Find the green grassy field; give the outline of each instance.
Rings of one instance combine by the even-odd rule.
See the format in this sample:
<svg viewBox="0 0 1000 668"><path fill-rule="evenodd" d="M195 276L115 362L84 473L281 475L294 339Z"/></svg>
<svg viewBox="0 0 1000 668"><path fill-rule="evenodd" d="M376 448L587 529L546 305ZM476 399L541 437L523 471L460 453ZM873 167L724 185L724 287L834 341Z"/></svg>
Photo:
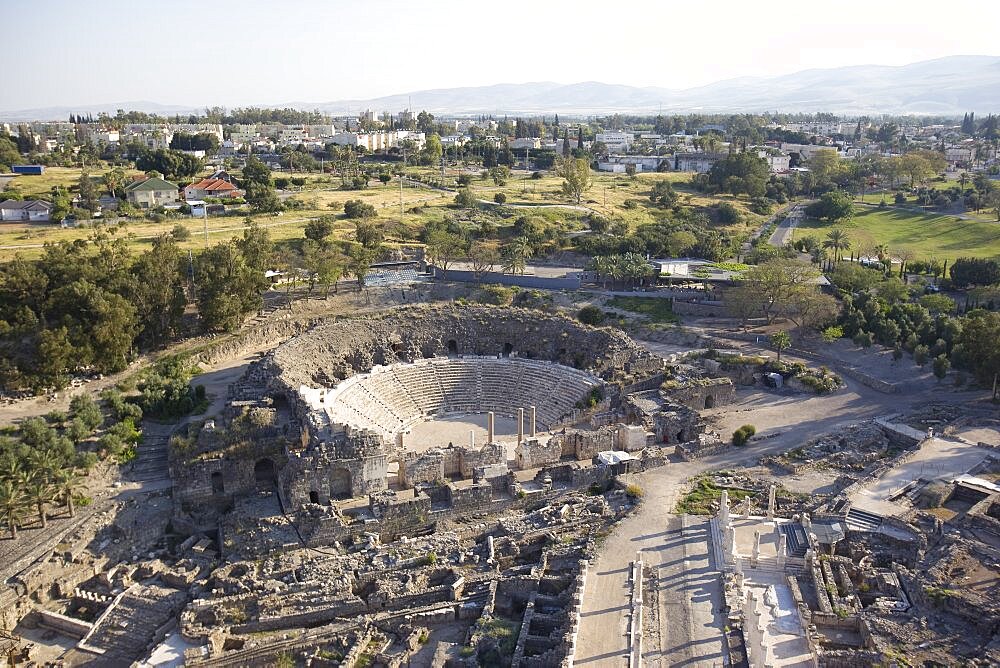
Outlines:
<svg viewBox="0 0 1000 668"><path fill-rule="evenodd" d="M859 207L851 221L834 225L814 219L804 219L794 231L795 238L810 236L822 239L831 228L838 227L846 231L855 250L886 243L890 251L911 250L920 259L954 260L959 257L1000 257L1000 224L975 220L965 220L949 215L938 215L889 207L884 209Z"/></svg>
<svg viewBox="0 0 1000 668"><path fill-rule="evenodd" d="M691 173L638 174L634 179L624 175L592 172L592 184L582 199L580 211L561 192L562 179L551 172L543 172L541 178L533 179L530 172L516 170L502 187L475 174L471 186L475 198L492 202L496 192L504 192L507 206L523 205L516 213L543 217L568 229L584 229L584 218L593 212L627 222L631 229L672 214L649 201L648 195L655 181L665 179L673 182L684 206L711 206L722 201L730 202L743 212L744 222L731 226L714 225L715 229L736 233L745 232L758 224L762 217L748 211L744 200L727 195L706 196L693 190L690 185ZM283 216L253 215L253 219L269 228L272 238L278 242L302 237L302 230L309 219L334 213L331 205L340 206L348 199L359 199L374 206L390 240L410 241L428 221L463 215L452 206L455 193L407 183L403 190L401 211L398 180L384 185L373 179L369 188L360 191L340 190L340 178L335 176L294 174L306 178L306 185L284 193L304 203L302 208L286 211ZM27 258L40 257L43 243L90 237L93 231L89 226L64 229L52 223L0 225L0 261L10 259L17 253ZM157 223L146 220L131 220L127 225L131 244L139 250L147 248L157 236L168 232L179 223L194 233L191 239L180 244L182 248L201 248L205 243L204 220L181 217ZM72 194L76 192L81 169L55 167L46 169L45 175L18 177L13 184L27 198L46 198L55 184L66 187ZM244 215L211 218L208 223L210 243L240 235L244 226ZM408 167L408 175L441 178L440 170L429 167ZM342 238L349 236L355 227L339 213L335 233ZM446 169L444 182L454 189L457 176L465 171L453 166ZM98 177L108 169L89 169L91 177ZM633 200L636 206L625 209L626 200ZM137 174L136 170L126 170L130 176Z"/></svg>
<svg viewBox="0 0 1000 668"><path fill-rule="evenodd" d="M670 300L652 297L630 297L616 296L606 302L606 306L635 313L647 317L652 323L669 324L677 321L677 316L672 312Z"/></svg>

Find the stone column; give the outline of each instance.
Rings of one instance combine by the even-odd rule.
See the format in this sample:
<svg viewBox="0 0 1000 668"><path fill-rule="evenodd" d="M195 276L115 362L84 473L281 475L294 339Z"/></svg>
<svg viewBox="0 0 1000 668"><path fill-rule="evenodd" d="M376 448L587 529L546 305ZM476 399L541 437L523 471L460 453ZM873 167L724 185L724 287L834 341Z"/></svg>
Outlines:
<svg viewBox="0 0 1000 668"><path fill-rule="evenodd" d="M755 530L754 535L754 540L751 557L751 567L756 569L760 554L760 532Z"/></svg>
<svg viewBox="0 0 1000 668"><path fill-rule="evenodd" d="M775 515L776 497L776 486L772 483L769 487L768 495L767 518L769 520L773 520Z"/></svg>
<svg viewBox="0 0 1000 668"><path fill-rule="evenodd" d="M401 431L396 434L396 445L400 450L404 449L404 435L402 431Z"/></svg>
<svg viewBox="0 0 1000 668"><path fill-rule="evenodd" d="M720 506L718 516L720 527L724 529L729 526L729 507L728 490L723 489L721 493L720 502Z"/></svg>
<svg viewBox="0 0 1000 668"><path fill-rule="evenodd" d="M735 528L731 526L726 531L727 542L728 544L727 550L729 559L733 559L734 563L740 559L738 552L736 543Z"/></svg>
<svg viewBox="0 0 1000 668"><path fill-rule="evenodd" d="M494 414L492 411L487 413L487 444L491 444L494 443Z"/></svg>
<svg viewBox="0 0 1000 668"><path fill-rule="evenodd" d="M786 537L785 533L780 533L778 537L777 550L777 564L779 568L784 568L786 558L787 554Z"/></svg>
<svg viewBox="0 0 1000 668"><path fill-rule="evenodd" d="M470 429L469 434L469 442L470 448L475 448L475 431Z"/></svg>
<svg viewBox="0 0 1000 668"><path fill-rule="evenodd" d="M519 444L522 442L524 434L524 408L517 408L517 441Z"/></svg>
<svg viewBox="0 0 1000 668"><path fill-rule="evenodd" d="M750 516L750 508L751 506L750 497L746 496L743 501L742 516L744 519L748 519Z"/></svg>
<svg viewBox="0 0 1000 668"><path fill-rule="evenodd" d="M536 422L536 408L533 404L530 408L530 434L532 438L537 437Z"/></svg>

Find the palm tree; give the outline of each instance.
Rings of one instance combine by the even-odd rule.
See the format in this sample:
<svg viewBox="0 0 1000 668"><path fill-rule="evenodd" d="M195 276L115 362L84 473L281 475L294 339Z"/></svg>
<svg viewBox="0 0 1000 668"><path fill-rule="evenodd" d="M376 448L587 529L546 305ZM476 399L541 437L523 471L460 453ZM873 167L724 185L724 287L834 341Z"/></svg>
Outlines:
<svg viewBox="0 0 1000 668"><path fill-rule="evenodd" d="M12 457L8 457L0 460L0 480L15 483L23 483L26 475L26 472L20 461Z"/></svg>
<svg viewBox="0 0 1000 668"><path fill-rule="evenodd" d="M833 249L835 262L840 262L842 252L850 248L851 244L846 232L838 228L834 228L828 233L823 243L824 248Z"/></svg>
<svg viewBox="0 0 1000 668"><path fill-rule="evenodd" d="M16 538L18 524L23 517L24 512L26 505L26 501L24 493L21 488L11 480L5 480L0 483L0 517L6 523L11 535L12 539Z"/></svg>
<svg viewBox="0 0 1000 668"><path fill-rule="evenodd" d="M57 471L54 477L54 485L65 506L68 508L69 516L74 518L75 512L73 498L73 494L79 486L80 482L80 478L74 469L62 469Z"/></svg>
<svg viewBox="0 0 1000 668"><path fill-rule="evenodd" d="M607 279L610 275L613 268L613 260L608 256L595 256L591 262L591 269L596 273L598 278L603 279L604 288L607 289Z"/></svg>
<svg viewBox="0 0 1000 668"><path fill-rule="evenodd" d="M51 485L45 480L35 476L24 489L29 503L37 509L41 523L43 529L47 527L47 519L45 511L45 504L49 503L53 497L53 491Z"/></svg>
<svg viewBox="0 0 1000 668"><path fill-rule="evenodd" d="M513 274L523 274L525 270L527 259L533 255L533 248L529 240L525 237L515 237L503 247L502 254L502 267L504 271L508 271Z"/></svg>
<svg viewBox="0 0 1000 668"><path fill-rule="evenodd" d="M636 281L640 282L652 272L652 267L643 255L632 252L622 255L622 274L631 281L634 285Z"/></svg>

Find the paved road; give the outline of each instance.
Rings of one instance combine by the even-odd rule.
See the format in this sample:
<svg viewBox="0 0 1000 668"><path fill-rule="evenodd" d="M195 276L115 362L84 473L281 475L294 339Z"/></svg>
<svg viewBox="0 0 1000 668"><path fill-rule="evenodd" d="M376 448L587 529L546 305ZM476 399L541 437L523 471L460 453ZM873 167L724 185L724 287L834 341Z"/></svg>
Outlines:
<svg viewBox="0 0 1000 668"><path fill-rule="evenodd" d="M801 221L804 215L803 205L795 205L789 211L785 219L780 223L772 234L768 241L769 245L780 247L787 245L791 242L793 230Z"/></svg>

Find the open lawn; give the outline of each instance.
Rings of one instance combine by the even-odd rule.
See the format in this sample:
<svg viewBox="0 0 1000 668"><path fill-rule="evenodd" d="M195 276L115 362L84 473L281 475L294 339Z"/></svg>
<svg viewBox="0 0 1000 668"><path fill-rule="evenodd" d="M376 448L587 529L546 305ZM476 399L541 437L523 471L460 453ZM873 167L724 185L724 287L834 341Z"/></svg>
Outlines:
<svg viewBox="0 0 1000 668"><path fill-rule="evenodd" d="M675 323L678 317L672 312L671 300L652 297L632 297L616 296L606 302L605 306L638 314L646 317L651 322L661 324Z"/></svg>
<svg viewBox="0 0 1000 668"><path fill-rule="evenodd" d="M566 230L587 229L584 219L594 213L626 222L631 230L673 214L648 200L654 182L665 179L674 183L682 205L707 207L728 200L744 213L745 222L734 225L712 225L721 231L739 235L755 227L764 218L747 211L744 200L727 195L705 196L689 186L692 174L681 172L637 174L634 179L625 175L591 172L592 182L579 207L561 194L562 179L552 172L542 172L541 178L533 179L530 172L515 169L504 186L497 186L489 177L482 179L479 171L450 166L445 170L444 183L454 189L457 176L463 172L473 176L471 188L476 199L492 202L497 191L505 194L507 207L516 213L542 217ZM342 217L342 204L349 199L359 199L374 206L390 240L411 241L426 222L452 216L462 218L464 214L453 207L454 193L407 181L403 187L401 212L399 181L382 184L374 178L366 190L340 190L339 176L296 173L306 179L305 186L278 192L282 199L302 201L303 207L284 212L284 216L252 215L253 219L268 228L277 242L302 238L302 230L309 219L336 213L336 236L348 239L355 223ZM88 237L94 232L90 225L64 229L52 223L43 224L0 224L0 262L20 253L27 258L39 257L44 243ZM192 238L180 244L185 249L198 249L205 245L205 221L186 217L172 217L161 223L144 220L127 220L127 232L135 249L144 251L155 238L180 224L192 231ZM53 186L60 185L75 193L81 169L52 167L40 176L20 176L12 183L25 198L47 197ZM245 226L245 214L210 218L207 225L209 243L240 235ZM407 175L441 178L441 170L429 167L408 167ZM88 170L95 178L106 172L108 168ZM126 170L131 177L136 170ZM626 209L628 200L635 203Z"/></svg>
<svg viewBox="0 0 1000 668"><path fill-rule="evenodd" d="M854 250L886 243L891 252L906 249L913 251L919 259L953 260L959 257L1000 257L1000 223L995 223L961 219L954 216L932 214L889 207L884 209L859 206L852 221L833 224L813 219L804 219L794 231L795 238L810 236L822 239L830 229L837 227L847 231Z"/></svg>
<svg viewBox="0 0 1000 668"><path fill-rule="evenodd" d="M62 186L72 193L77 192L77 187L82 170L78 168L56 167L47 167L42 175L20 175L11 182L10 187L21 193L25 199L50 199L53 186ZM91 168L87 170L89 176L96 179L110 170L107 166L102 168ZM128 175L140 173L135 170L125 170Z"/></svg>

